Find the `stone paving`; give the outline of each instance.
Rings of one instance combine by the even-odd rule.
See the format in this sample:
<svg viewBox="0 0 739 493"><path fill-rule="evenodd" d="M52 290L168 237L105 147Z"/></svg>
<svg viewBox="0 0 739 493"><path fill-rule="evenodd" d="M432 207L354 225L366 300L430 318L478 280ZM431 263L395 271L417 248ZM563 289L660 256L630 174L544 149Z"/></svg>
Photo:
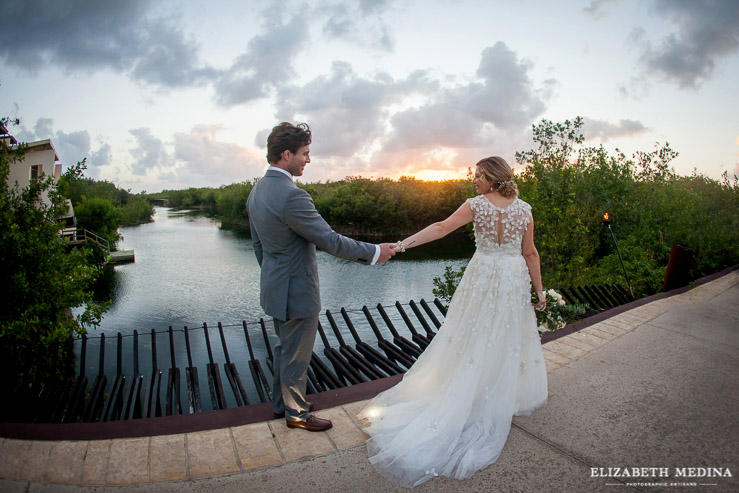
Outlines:
<svg viewBox="0 0 739 493"><path fill-rule="evenodd" d="M87 486L112 486L185 481L224 476L246 471L277 466L343 451L364 443L366 436L362 431L362 425L355 417L368 401L362 401L319 411L319 416L333 420L334 428L324 433L312 433L297 429L288 430L283 419L228 428L182 434L123 439L84 441L30 441L0 438L0 477L6 480ZM546 344L543 348L548 374L570 364L609 342L617 339L675 307L712 298L739 283L739 272L735 271L681 294L659 300L628 311Z"/></svg>

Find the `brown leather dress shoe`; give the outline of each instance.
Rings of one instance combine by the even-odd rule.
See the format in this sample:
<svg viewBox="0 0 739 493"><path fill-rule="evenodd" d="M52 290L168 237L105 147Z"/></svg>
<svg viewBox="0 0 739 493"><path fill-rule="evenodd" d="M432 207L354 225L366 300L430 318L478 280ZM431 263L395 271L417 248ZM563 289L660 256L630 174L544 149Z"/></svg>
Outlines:
<svg viewBox="0 0 739 493"><path fill-rule="evenodd" d="M285 417L285 413L284 411L281 413L274 413L273 411L273 415L275 419L283 418ZM314 406L312 402L307 401L306 403L308 404L309 410L309 411L313 411L314 410Z"/></svg>
<svg viewBox="0 0 739 493"><path fill-rule="evenodd" d="M332 428L332 423L330 420L318 418L314 414L310 414L307 418L308 419L296 421L286 420L287 427L292 428L300 428L304 429L308 431L324 431Z"/></svg>

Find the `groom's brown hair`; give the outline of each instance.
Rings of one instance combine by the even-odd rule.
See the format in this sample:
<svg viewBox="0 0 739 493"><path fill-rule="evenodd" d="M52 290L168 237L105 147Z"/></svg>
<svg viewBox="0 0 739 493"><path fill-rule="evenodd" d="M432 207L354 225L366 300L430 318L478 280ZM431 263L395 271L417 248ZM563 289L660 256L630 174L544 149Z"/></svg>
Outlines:
<svg viewBox="0 0 739 493"><path fill-rule="evenodd" d="M267 159L269 164L274 164L280 161L282 153L286 150L296 153L299 148L310 144L312 140L310 128L307 124L303 123L296 125L286 122L282 122L273 128L267 140Z"/></svg>

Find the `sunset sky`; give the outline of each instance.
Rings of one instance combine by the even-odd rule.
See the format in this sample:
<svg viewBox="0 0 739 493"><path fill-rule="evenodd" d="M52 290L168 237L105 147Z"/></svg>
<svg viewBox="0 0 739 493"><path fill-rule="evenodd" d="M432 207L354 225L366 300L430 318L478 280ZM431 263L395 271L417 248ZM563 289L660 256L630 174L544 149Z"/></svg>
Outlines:
<svg viewBox="0 0 739 493"><path fill-rule="evenodd" d="M622 0L518 1L413 0L385 1L186 1L4 0L0 5L0 115L21 118L21 126L9 129L21 141L51 138L65 166L88 157L88 176L111 181L134 192L229 184L261 176L266 168L266 135L278 121L307 122L313 130L312 163L307 166L303 181L334 180L353 175L394 177L411 174L420 179L460 178L482 156L501 155L514 165L514 152L532 148L531 125L544 118L555 121L584 116L586 143L629 154L667 142L681 155L672 163L680 175L698 171L716 179L725 171L739 174L739 0L630 1Z"/></svg>

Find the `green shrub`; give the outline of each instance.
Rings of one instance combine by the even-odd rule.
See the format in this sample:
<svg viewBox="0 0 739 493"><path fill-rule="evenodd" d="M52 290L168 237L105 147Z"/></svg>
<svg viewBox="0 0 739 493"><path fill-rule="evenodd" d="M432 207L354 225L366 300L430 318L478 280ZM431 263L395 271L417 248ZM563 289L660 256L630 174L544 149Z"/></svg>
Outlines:
<svg viewBox="0 0 739 493"><path fill-rule="evenodd" d="M463 277L466 267L462 266L459 270L455 270L450 266L446 266L442 278L436 277L432 281L434 286L432 293L443 302L448 307L459 283Z"/></svg>
<svg viewBox="0 0 739 493"><path fill-rule="evenodd" d="M91 251L83 248L68 250L59 235L60 226L55 220L60 210L66 210L64 197L54 188L51 178L47 177L22 189L6 186L10 161L23 158L24 147L10 148L0 142L0 276L4 284L3 295L0 299L0 372L3 376L3 387L5 402L12 402L13 406L2 406L0 420L22 418L25 405L33 400L32 392L69 374L72 368L64 363L69 361L66 343L71 335L83 333L86 327L97 325L106 306L92 303L91 285L100 273L101 267L93 262ZM53 204L47 207L39 197L47 190ZM85 308L79 316L72 316L71 308Z"/></svg>
<svg viewBox="0 0 739 493"><path fill-rule="evenodd" d="M75 208L75 215L77 219L77 226L88 230L99 236L108 240L112 249L115 244L120 238L118 228L121 224L123 215L120 209L114 206L110 200L105 198L97 197L88 198L84 195Z"/></svg>
<svg viewBox="0 0 739 493"><path fill-rule="evenodd" d="M121 226L133 226L152 221L154 212L152 205L141 195L130 195L121 212Z"/></svg>

